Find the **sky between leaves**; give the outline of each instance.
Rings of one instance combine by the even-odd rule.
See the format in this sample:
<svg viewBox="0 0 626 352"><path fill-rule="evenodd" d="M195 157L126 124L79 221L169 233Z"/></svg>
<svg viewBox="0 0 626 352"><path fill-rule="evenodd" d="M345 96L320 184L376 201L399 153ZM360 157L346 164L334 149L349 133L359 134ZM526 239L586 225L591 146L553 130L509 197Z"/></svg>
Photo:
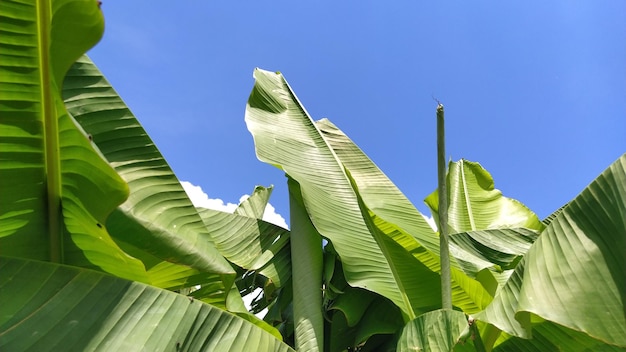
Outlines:
<svg viewBox="0 0 626 352"><path fill-rule="evenodd" d="M463 158L481 163L494 176L496 186L506 196L518 199L543 218L570 200L626 150L626 4L623 0L589 1L513 2L331 1L299 2L279 0L275 1L199 2L103 2L106 30L103 40L88 53L149 133L179 178L196 185L219 203L237 203L243 194L250 194L256 185L276 185L270 203L288 220L287 182L281 171L256 160L253 141L244 123L245 104L253 85L252 72L255 67L282 72L315 121L326 116L358 144L423 213L429 214L422 200L436 188L435 96L446 106L447 153L452 160Z"/></svg>

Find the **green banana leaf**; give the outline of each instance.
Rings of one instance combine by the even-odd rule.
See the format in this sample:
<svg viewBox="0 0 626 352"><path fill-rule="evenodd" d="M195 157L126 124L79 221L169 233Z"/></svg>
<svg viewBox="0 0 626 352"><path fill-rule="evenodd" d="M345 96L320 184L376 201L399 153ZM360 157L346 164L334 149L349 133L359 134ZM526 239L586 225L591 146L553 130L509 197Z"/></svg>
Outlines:
<svg viewBox="0 0 626 352"><path fill-rule="evenodd" d="M450 235L450 245L451 253L461 265L465 273L472 278L477 278L484 286L487 278L483 275L479 277L487 268L500 287L504 284L516 266L530 248L539 235L536 231L524 228L504 228L463 232ZM494 295L497 287L487 290Z"/></svg>
<svg viewBox="0 0 626 352"><path fill-rule="evenodd" d="M598 340L594 339L583 333L566 328L551 322L546 321L539 323L533 324L533 332L532 339L525 339L513 336L503 333L493 350L494 352L517 351L550 351L587 352L592 351L613 352L624 351L624 348L604 343Z"/></svg>
<svg viewBox="0 0 626 352"><path fill-rule="evenodd" d="M233 270L216 249L209 233L178 180L150 138L135 117L88 57L82 56L72 67L65 80L63 94L68 110L86 132L93 143L129 186L131 196L111 216L106 224L111 234L118 242L138 248L161 260L185 265L203 272L233 274ZM148 266L155 264L149 261Z"/></svg>
<svg viewBox="0 0 626 352"><path fill-rule="evenodd" d="M191 297L232 312L280 337L279 333L270 326L247 312L237 289L233 285L234 275L215 275L234 272L222 255L249 269L258 269L267 264L286 242L289 233L280 227L249 217L205 209L197 210L192 205L177 179L159 152L136 119L92 62L86 57L82 57L67 74L64 87L65 103L102 153L129 184L131 192L129 199L108 219L107 226L121 247L146 263L151 284L160 287L175 290L192 288ZM261 187L256 189L249 201L243 202L239 212L260 211L261 217L271 190ZM252 249L269 248L265 253L250 253L250 247L243 245L243 237L258 245ZM280 275L285 280L286 274L281 271ZM277 241L278 234L284 239ZM280 276L275 280L280 284ZM251 236L256 236L256 243Z"/></svg>
<svg viewBox="0 0 626 352"><path fill-rule="evenodd" d="M377 214L379 223L387 223L387 235L391 237L431 270L439 273L439 239L427 223L424 217L370 159L339 129L326 119L315 122L326 139L352 177L353 185L363 199L367 208L371 205L373 213ZM468 313L480 311L491 301L493 295L488 292L472 277L468 277L462 270L465 263L456 261L453 257L451 264L453 304Z"/></svg>
<svg viewBox="0 0 626 352"><path fill-rule="evenodd" d="M246 111L246 123L255 140L256 152L260 160L275 165L283 170L300 185L304 205L313 224L319 233L330 240L340 256L343 264L346 278L351 285L368 289L388 297L408 313L412 309L407 307L402 297L403 292L395 280L388 262L382 254L364 222L354 192L340 162L302 106L280 74L276 74L257 69L254 73L256 83L249 99Z"/></svg>
<svg viewBox="0 0 626 352"><path fill-rule="evenodd" d="M88 136L93 146L116 170L129 185L130 193L128 200L115 210L107 220L106 227L118 245L127 253L141 260L148 269L146 283L173 290L194 290L197 285L203 288L194 292L195 298L225 309L229 308L227 302L235 278L233 269L217 250L207 229L179 182L145 131L121 99L88 57L82 56L69 70L64 83L63 94L67 108Z"/></svg>
<svg viewBox="0 0 626 352"><path fill-rule="evenodd" d="M392 302L385 298L366 290L354 288L347 286L330 305L328 314L332 313L330 329L330 351L344 350L348 345L355 349L361 348L365 350L379 350L379 346L385 342L391 342L394 346L396 341L393 335L400 331L404 325L401 312Z"/></svg>
<svg viewBox="0 0 626 352"><path fill-rule="evenodd" d="M314 225L321 234L330 240L341 258L347 280L352 286L364 288L380 294L390 299L409 316L440 306L440 294L438 285L425 285L428 280L410 279L406 283L398 281L398 273L391 266L391 257L385 257L381 245L388 245L396 248L390 253L426 266L424 273L430 270L435 276L438 269L437 236L419 213L401 194L362 152L355 153L353 147L344 154L345 147L354 145L326 120L314 124L281 75L256 69L255 73L256 83L248 103L246 118L248 128L254 136L257 155L261 160L281 168L301 185L304 204ZM476 283L457 270L457 286L456 302L472 311L479 311L491 301L491 297ZM372 232L375 226L393 240L377 242ZM360 206L357 197L357 192L364 199L363 203L372 213ZM375 215L378 223L374 226L368 226L365 220L370 222ZM353 185L346 173L347 169L355 175ZM395 268L410 269L407 262ZM413 213L415 217L404 217ZM415 238L423 240L424 245Z"/></svg>
<svg viewBox="0 0 626 352"><path fill-rule="evenodd" d="M215 248L210 234L175 177L139 124L87 56L72 67L65 82L62 101L61 84L67 70L102 34L102 17L96 1L41 1L31 4L2 0L0 11L2 17L0 43L3 55L0 62L3 97L1 106L0 135L3 141L0 158L1 197L0 212L0 251L2 255L52 261L106 271L117 276L151 284L172 290L180 290L200 286L192 296L224 309L242 299L233 288L234 270ZM237 314L281 338L275 329L244 311ZM8 285L2 293L15 296L14 286ZM0 334L8 337L12 333L2 328ZM33 320L24 329L37 328ZM72 339L60 337L60 344ZM236 326L228 334L236 334ZM60 318L51 314L50 319Z"/></svg>
<svg viewBox="0 0 626 352"><path fill-rule="evenodd" d="M241 215L250 217L258 219L262 219L270 197L273 190L273 186L267 187L260 186L256 186L251 196L241 202L235 210L235 213Z"/></svg>
<svg viewBox="0 0 626 352"><path fill-rule="evenodd" d="M450 162L446 179L448 198L448 225L450 234L450 252L455 261L451 264L457 263L467 277L478 281L487 294L483 302L489 303L498 290L503 286L512 274L514 269L537 236L545 227L535 214L517 200L505 197L494 186L494 181L490 174L478 163L462 159L457 162ZM438 225L438 194L435 190L425 199ZM484 303L479 310L462 309L466 314L474 314L488 306ZM453 268L452 273L453 279L460 276ZM455 293L453 289L453 303Z"/></svg>
<svg viewBox="0 0 626 352"><path fill-rule="evenodd" d="M102 270L127 279L147 281L147 274L143 263L124 252L111 238L105 226L106 218L128 195L127 185L92 146L89 140L66 111L61 98L61 84L65 72L78 57L99 40L103 30L103 20L97 1L68 0L25 2L2 0L0 11L2 22L0 69L3 102L0 106L0 138L2 142L0 172L2 201L0 205L0 250L2 255L52 261Z"/></svg>
<svg viewBox="0 0 626 352"><path fill-rule="evenodd" d="M0 301L4 302L0 316L0 349L8 351L57 351L61 350L104 351L293 351L288 346L269 333L243 319L222 310L178 294L136 282L127 281L94 271L36 261L0 257Z"/></svg>
<svg viewBox="0 0 626 352"><path fill-rule="evenodd" d="M447 180L449 205L448 210L448 225L450 234L469 231L508 228L526 228L541 232L545 227L535 214L520 202L516 200L502 196L500 191L494 188L494 181L490 174L478 163L461 159L459 162L449 162ZM435 191L424 200L430 208L433 216L438 224L438 193Z"/></svg>
<svg viewBox="0 0 626 352"><path fill-rule="evenodd" d="M263 295L256 300L252 302L252 312L257 313L274 303L277 297L276 291L286 284L291 277L291 267L289 251L289 232L281 227L261 220L270 195L272 188L257 186L250 197L241 202L233 214L208 209L198 208L199 212L218 249L230 261L237 266L239 292L243 295L249 294L257 288L263 288ZM239 294L233 292L228 298L228 309L238 314L247 313ZM278 332L252 315L246 315L245 318L280 336Z"/></svg>
<svg viewBox="0 0 626 352"><path fill-rule="evenodd" d="M204 222L207 229L211 234L220 253L230 261L247 270L259 270L269 263L281 249L289 244L289 232L281 227L256 218L237 214L231 214L209 209L199 209L199 213ZM289 276L288 272L270 277L278 284Z"/></svg>
<svg viewBox="0 0 626 352"><path fill-rule="evenodd" d="M401 352L420 351L439 351L443 352L452 351L454 347L460 340L465 330L469 331L466 315L461 312L452 310L436 310L421 315L407 324L404 328L397 345L397 351Z"/></svg>
<svg viewBox="0 0 626 352"><path fill-rule="evenodd" d="M368 351L393 351L397 342L397 334L404 325L403 315L399 308L389 300L375 293L363 289L350 287L346 281L343 272L341 263L330 242L324 247L324 315L327 334L325 351L345 351L346 348L355 350Z"/></svg>
<svg viewBox="0 0 626 352"><path fill-rule="evenodd" d="M626 209L626 155L623 155L588 186L555 217L530 249L507 283L486 310L476 315L478 319L489 322L512 335L527 338L535 335L535 331L531 331L532 322L545 320L575 332L581 332L610 345L626 347L626 312L623 299L626 295Z"/></svg>

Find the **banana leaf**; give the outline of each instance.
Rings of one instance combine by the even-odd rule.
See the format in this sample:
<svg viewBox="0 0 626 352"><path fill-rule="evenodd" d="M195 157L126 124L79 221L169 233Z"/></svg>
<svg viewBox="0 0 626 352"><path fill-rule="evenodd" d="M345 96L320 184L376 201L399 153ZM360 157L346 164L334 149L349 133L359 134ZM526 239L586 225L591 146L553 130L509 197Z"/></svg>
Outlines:
<svg viewBox="0 0 626 352"><path fill-rule="evenodd" d="M534 337L535 333L532 329L533 323L545 321L571 331L583 333L599 341L622 348L626 347L626 312L624 304L626 291L626 154L622 156L615 162L560 211L550 222L547 228L529 250L507 283L486 310L476 315L478 319L490 322L511 335L526 338ZM573 333L561 333L566 337ZM547 338L559 335L552 333Z"/></svg>
<svg viewBox="0 0 626 352"><path fill-rule="evenodd" d="M338 129L325 120L314 123L281 75L257 69L255 73L256 83L249 99L246 115L246 122L255 140L256 151L259 159L280 168L300 184L305 207L315 227L322 235L330 240L341 258L346 278L350 285L367 289L385 296L397 304L408 317L440 306L440 296L438 285L428 285L429 280L407 279L407 283L399 281L397 268L410 269L409 260L423 266L426 277L433 276L433 283L438 278L437 236L419 213L367 157L354 146ZM492 298L476 283L459 271L457 286L457 302L473 311L478 311L488 304ZM377 241L372 231L375 227L382 231L389 240ZM400 266L391 267L397 253ZM388 245L396 249L391 251L383 250L381 246ZM357 192L363 198L362 207L357 201ZM352 184L346 170L355 175ZM405 217L406 213L418 216ZM384 251L392 255L386 257Z"/></svg>
<svg viewBox="0 0 626 352"><path fill-rule="evenodd" d="M244 319L215 307L179 294L140 283L128 281L98 272L55 264L28 260L0 257L0 301L4 302L0 319L0 349L8 351L24 351L28 350L45 351L71 350L78 351L251 351L293 351L289 347L271 334Z"/></svg>
<svg viewBox="0 0 626 352"><path fill-rule="evenodd" d="M146 282L148 278L143 262L125 253L112 239L105 226L108 215L128 197L128 186L93 147L86 135L67 112L61 97L61 86L65 73L75 60L100 39L103 29L103 19L97 1L68 0L25 2L2 0L0 10L2 35L0 39L0 81L2 89L2 102L0 106L0 138L2 145L0 152L0 193L3 197L0 206L0 254L17 257L44 260L102 270L124 278Z"/></svg>

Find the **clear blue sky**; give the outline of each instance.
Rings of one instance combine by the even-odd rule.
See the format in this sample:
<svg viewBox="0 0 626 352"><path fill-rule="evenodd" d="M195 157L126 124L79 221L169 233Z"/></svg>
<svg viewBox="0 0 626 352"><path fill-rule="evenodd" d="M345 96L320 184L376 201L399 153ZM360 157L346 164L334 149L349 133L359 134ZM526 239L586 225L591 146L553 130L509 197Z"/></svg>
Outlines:
<svg viewBox="0 0 626 352"><path fill-rule="evenodd" d="M329 118L361 147L422 212L428 213L422 199L436 188L435 96L445 105L447 124L447 153L454 161L463 158L481 163L494 176L496 188L521 201L543 218L571 199L626 150L626 3L622 0L591 1L513 2L474 1L468 2L381 1L262 1L124 2L104 0L102 7L107 24L103 40L88 53L132 110L181 180L200 186L211 197L234 203L258 184L276 186L271 202L288 221L288 203L285 179L281 171L256 160L253 142L244 122L245 105L253 84L252 72L255 67L282 72L314 119Z"/></svg>

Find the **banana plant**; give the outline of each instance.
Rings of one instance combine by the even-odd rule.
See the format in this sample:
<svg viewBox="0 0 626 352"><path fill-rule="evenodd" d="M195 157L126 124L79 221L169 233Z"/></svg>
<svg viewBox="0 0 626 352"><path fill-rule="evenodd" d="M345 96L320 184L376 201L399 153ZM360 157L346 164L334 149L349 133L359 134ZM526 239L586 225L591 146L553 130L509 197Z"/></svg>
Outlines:
<svg viewBox="0 0 626 352"><path fill-rule="evenodd" d="M440 310L438 236L415 208L369 159L335 126L326 119L313 121L281 74L256 69L254 75L256 80L246 108L246 122L254 139L258 159L284 170L290 179L297 182L303 205L314 230L327 240L340 263L346 285L338 290L331 280L325 280L321 286L330 301L337 301L337 296L356 289L383 297L397 306L406 325L397 347L401 350L435 346L444 350L451 348L472 350L476 347L468 336L479 334L485 338L486 349L505 350L518 345L559 349L574 338L587 348L620 349L624 344L616 337L625 330L619 318L624 306L613 299L612 311L618 314L604 325L620 333L602 337L589 330L578 332L574 325L561 329L549 319L533 313L532 319L523 318L529 314L520 313L519 318L534 323L525 325L535 330L536 339L507 327L516 324L517 310L510 309L503 314L502 304L509 308L518 298L514 289L519 282L529 256L540 243L541 233L553 230L550 220L544 222L519 202L505 197L495 188L491 176L478 164L463 160L450 164L448 175L448 228L451 234L452 303L463 315ZM619 186L615 191L606 187L601 190L613 195L603 198L598 206L611 210L606 219L617 225L612 234L623 243L624 233L619 221L624 202L623 182L611 182ZM319 344L308 345L310 340L322 341L305 317L295 315L295 322L303 321L303 333L296 337L296 345L306 350L320 350ZM332 320L344 332L350 332L359 319L346 315ZM432 336L432 324L427 323L434 318L449 322L433 341L421 337ZM320 279L293 271L293 286L312 284ZM317 245L304 251L292 251L292 261L326 250ZM336 274L337 262L330 260L320 263L323 272ZM614 297L623 296L623 284L609 281ZM624 266L612 265L604 270L611 273L614 280L621 275ZM436 218L438 199L435 193L426 199ZM541 253L568 262L568 258L561 253L551 250ZM353 341L350 348L367 349L367 341ZM612 264L623 264L623 253L614 253ZM344 302L342 312L354 312ZM565 207L557 218L564 215L573 202ZM623 171L617 171L618 179L623 181ZM588 282L587 289L596 289L596 285ZM542 279L524 277L524 282ZM292 232L292 238L303 234ZM571 250L566 256L576 256ZM461 329L464 324L472 330Z"/></svg>
<svg viewBox="0 0 626 352"><path fill-rule="evenodd" d="M198 212L192 205L175 176L141 126L90 60L81 55L101 38L104 22L97 0L18 1L1 0L0 77L3 98L0 107L0 198L0 298L5 308L0 315L0 349L13 351L73 349L78 350L195 350L218 349L281 351L291 350L276 330L245 312L237 311L241 298L234 284L235 270L219 251L212 235ZM189 297L179 294L197 288Z"/></svg>

